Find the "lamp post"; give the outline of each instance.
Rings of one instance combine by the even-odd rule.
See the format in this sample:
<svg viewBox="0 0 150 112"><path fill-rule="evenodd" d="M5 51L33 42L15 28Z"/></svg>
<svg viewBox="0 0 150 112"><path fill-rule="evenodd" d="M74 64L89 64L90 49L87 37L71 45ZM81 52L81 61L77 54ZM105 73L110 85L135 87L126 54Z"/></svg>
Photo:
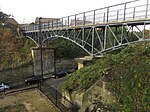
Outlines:
<svg viewBox="0 0 150 112"><path fill-rule="evenodd" d="M39 42L40 56L40 60L41 64L40 62L41 66L41 75L40 73L41 77L40 80L43 80L43 58L42 53L43 55L42 46L42 36L41 25L41 21L42 17L40 17L39 20ZM42 83L41 82L43 81L40 81L40 88L41 86Z"/></svg>

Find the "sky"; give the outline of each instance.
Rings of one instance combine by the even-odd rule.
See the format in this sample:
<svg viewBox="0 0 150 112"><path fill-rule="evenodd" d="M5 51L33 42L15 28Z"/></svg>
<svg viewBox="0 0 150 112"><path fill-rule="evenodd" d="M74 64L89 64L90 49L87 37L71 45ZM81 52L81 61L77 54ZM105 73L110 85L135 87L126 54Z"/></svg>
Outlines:
<svg viewBox="0 0 150 112"><path fill-rule="evenodd" d="M108 6L117 4L126 2L132 0L0 0L0 11L4 12L4 13L13 15L13 16L17 21L19 23L29 23L34 22L36 17L40 17L55 18L59 18L68 16L92 10L97 9Z"/></svg>

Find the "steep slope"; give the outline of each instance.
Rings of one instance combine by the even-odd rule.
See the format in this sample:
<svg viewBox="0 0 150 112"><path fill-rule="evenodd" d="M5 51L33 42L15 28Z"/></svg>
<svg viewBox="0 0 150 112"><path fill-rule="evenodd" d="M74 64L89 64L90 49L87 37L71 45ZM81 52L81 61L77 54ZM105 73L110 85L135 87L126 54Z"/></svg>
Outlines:
<svg viewBox="0 0 150 112"><path fill-rule="evenodd" d="M150 105L150 52L150 44L149 42L145 42L143 43L139 43L132 45L128 46L119 53L115 55L110 54L106 55L103 59L97 61L94 65L86 67L68 76L68 80L63 84L62 88L67 91L71 93L76 90L78 93L86 91L89 87L90 87L103 76L104 76L103 81L107 82L109 87L108 90L112 92L116 97L116 102L115 104L111 104L110 108L107 110L112 109L118 111L145 111L150 110L149 103ZM99 104L100 104L101 101L100 99Z"/></svg>
<svg viewBox="0 0 150 112"><path fill-rule="evenodd" d="M30 47L33 46L34 46L32 42L24 38L16 38L16 36L13 31L7 28L5 29L1 29L0 27L0 70L9 68L13 68L21 64L31 61L31 54Z"/></svg>

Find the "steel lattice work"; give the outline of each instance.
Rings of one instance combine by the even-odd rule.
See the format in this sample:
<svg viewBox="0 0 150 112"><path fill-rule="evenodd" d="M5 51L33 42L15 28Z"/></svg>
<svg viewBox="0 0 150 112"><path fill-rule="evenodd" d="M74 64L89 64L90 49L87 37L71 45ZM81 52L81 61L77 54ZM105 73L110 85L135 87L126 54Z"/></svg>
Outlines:
<svg viewBox="0 0 150 112"><path fill-rule="evenodd" d="M43 41L43 45L46 45L48 41L50 41L54 39L55 38L63 38L71 41L78 45L82 48L90 55L98 55L108 51L116 49L126 45L129 44L137 42L150 40L146 28L150 23L150 5L148 0L137 0L129 2L128 2L107 7L90 11L58 19L55 21L50 21L47 23L43 23L31 25L24 27L25 32L24 35L30 38L38 45L39 45L41 40Z"/></svg>

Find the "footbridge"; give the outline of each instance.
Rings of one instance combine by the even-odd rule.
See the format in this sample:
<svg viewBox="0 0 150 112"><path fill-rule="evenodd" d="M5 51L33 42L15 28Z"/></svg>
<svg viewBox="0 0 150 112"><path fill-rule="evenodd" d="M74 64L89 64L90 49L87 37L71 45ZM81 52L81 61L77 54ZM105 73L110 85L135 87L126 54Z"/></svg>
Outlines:
<svg viewBox="0 0 150 112"><path fill-rule="evenodd" d="M135 43L137 42L150 40L150 37L148 36L149 32L150 18L150 5L149 0L133 0L135 1L130 1L125 3L121 3L116 5L104 7L102 8L80 13L65 17L52 19L52 20L45 23L40 21L43 18L39 18L39 23L32 24L28 24L30 25L24 27L24 35L29 38L31 39L38 45L42 44L44 46L48 45L48 42L51 41L56 38L63 38L68 40L71 41L79 46L83 49L90 55L92 56L101 54L105 52L119 48L128 44Z"/></svg>

